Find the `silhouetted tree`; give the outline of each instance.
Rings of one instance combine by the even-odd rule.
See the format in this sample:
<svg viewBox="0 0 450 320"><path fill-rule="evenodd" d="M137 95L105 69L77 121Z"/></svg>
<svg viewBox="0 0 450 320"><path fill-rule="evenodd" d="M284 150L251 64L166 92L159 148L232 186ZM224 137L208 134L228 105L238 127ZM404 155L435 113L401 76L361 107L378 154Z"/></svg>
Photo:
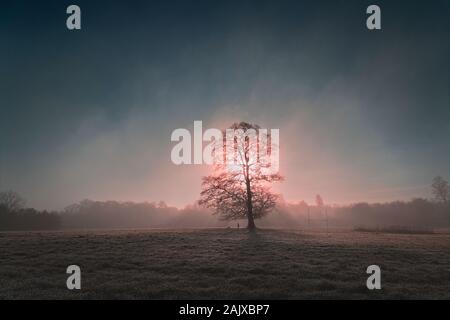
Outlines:
<svg viewBox="0 0 450 320"><path fill-rule="evenodd" d="M24 208L25 200L17 193L13 191L7 191L5 192L0 192L0 230L41 230L58 229L60 226L61 219L58 213L55 212L39 211L32 208Z"/></svg>
<svg viewBox="0 0 450 320"><path fill-rule="evenodd" d="M315 198L316 206L320 208L323 207L324 203L322 198L318 193Z"/></svg>
<svg viewBox="0 0 450 320"><path fill-rule="evenodd" d="M21 209L25 206L25 201L17 192L10 190L8 191L0 192L0 205L1 205L11 212L17 211Z"/></svg>
<svg viewBox="0 0 450 320"><path fill-rule="evenodd" d="M226 163L228 162L214 164L214 173L208 176L203 177L200 204L206 207L213 209L215 214L220 215L222 219L227 220L244 219L248 220L248 229L252 230L256 228L254 220L263 217L275 207L278 196L270 191L270 184L283 179L278 173L267 173L264 169L269 167L273 164L264 163L259 157L258 152L261 148L265 148L259 138L259 126L243 122L234 124L229 128L235 130L235 135L233 147L227 149L225 138L222 145L225 157L234 157L234 164ZM235 150L231 156L227 150ZM270 146L267 154L271 153ZM255 138L250 137L252 132Z"/></svg>
<svg viewBox="0 0 450 320"><path fill-rule="evenodd" d="M440 176L436 176L433 180L432 185L432 192L436 201L444 203L447 203L449 200L449 186L447 181Z"/></svg>

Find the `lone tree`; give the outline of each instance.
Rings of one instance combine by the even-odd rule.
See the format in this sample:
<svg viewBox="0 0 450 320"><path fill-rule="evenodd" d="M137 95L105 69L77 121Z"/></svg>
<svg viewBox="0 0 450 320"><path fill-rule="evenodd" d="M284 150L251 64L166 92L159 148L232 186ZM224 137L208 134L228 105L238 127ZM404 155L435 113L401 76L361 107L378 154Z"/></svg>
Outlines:
<svg viewBox="0 0 450 320"><path fill-rule="evenodd" d="M0 206L2 206L8 210L9 212L13 212L17 211L21 209L25 206L25 201L17 192L9 190L10 191L6 191L0 192Z"/></svg>
<svg viewBox="0 0 450 320"><path fill-rule="evenodd" d="M316 205L317 207L321 208L325 205L324 204L322 197L318 194L317 194L315 199Z"/></svg>
<svg viewBox="0 0 450 320"><path fill-rule="evenodd" d="M202 189L199 204L214 210L214 214L219 214L222 220L248 219L248 230L252 230L256 228L254 220L263 217L273 209L279 196L271 192L270 184L283 179L278 173L268 170L273 164L263 160L261 155L269 156L274 151L271 136L257 125L242 122L233 124L229 129L233 129L234 135L232 139L223 138L216 151L221 149L224 153L219 153L219 158L223 157L223 163L218 162L213 164L214 171L211 175L202 178Z"/></svg>
<svg viewBox="0 0 450 320"><path fill-rule="evenodd" d="M432 185L432 192L436 201L444 203L447 203L449 200L449 186L447 181L440 176L436 176L433 180Z"/></svg>

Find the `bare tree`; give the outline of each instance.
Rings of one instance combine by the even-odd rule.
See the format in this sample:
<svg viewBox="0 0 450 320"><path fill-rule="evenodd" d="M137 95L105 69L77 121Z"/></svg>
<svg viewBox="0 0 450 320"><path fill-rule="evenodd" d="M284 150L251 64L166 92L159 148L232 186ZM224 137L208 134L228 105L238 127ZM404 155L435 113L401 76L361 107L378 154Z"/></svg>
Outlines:
<svg viewBox="0 0 450 320"><path fill-rule="evenodd" d="M25 206L25 201L17 192L9 190L9 191L0 192L0 205L6 208L7 210L12 212L17 211L21 209Z"/></svg>
<svg viewBox="0 0 450 320"><path fill-rule="evenodd" d="M323 213L323 208L325 212L325 218L327 234L328 234L328 212L327 207L324 207L324 202L322 197L318 194L317 194L315 198L316 205L319 209L321 214Z"/></svg>
<svg viewBox="0 0 450 320"><path fill-rule="evenodd" d="M323 207L324 203L322 198L318 193L315 198L316 204L316 206L320 208Z"/></svg>
<svg viewBox="0 0 450 320"><path fill-rule="evenodd" d="M449 200L449 186L447 181L440 176L436 176L433 180L432 185L432 192L434 197L436 201L444 203L447 203Z"/></svg>
<svg viewBox="0 0 450 320"><path fill-rule="evenodd" d="M256 228L254 220L262 217L269 213L275 206L279 196L271 192L270 184L283 179L278 173L272 173L268 174L263 168L267 168L268 164L263 162L255 152L263 148L262 144L259 138L253 139L249 136L250 131L259 134L259 126L243 122L229 127L235 131L234 145L231 149L236 152L232 154L235 160L231 166L228 162L214 164L214 171L211 175L203 177L200 204L206 207L213 209L215 214L220 215L223 220L230 220L243 219L247 218L248 224L247 228L251 230ZM230 149L229 145L227 150L226 142L224 139L222 147L224 151L225 158L231 155L225 151ZM268 152L271 152L270 147Z"/></svg>

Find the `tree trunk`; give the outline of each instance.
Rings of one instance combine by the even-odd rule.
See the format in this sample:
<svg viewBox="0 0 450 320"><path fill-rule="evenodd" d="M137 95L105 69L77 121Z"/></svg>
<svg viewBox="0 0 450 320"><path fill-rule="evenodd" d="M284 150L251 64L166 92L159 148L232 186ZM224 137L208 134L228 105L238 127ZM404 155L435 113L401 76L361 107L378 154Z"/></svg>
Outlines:
<svg viewBox="0 0 450 320"><path fill-rule="evenodd" d="M256 229L256 225L255 225L253 216L251 215L246 216L248 217L248 224L247 228L250 230L254 230Z"/></svg>
<svg viewBox="0 0 450 320"><path fill-rule="evenodd" d="M254 221L253 213L252 196L251 188L249 179L246 180L247 194L247 212L248 224L247 228L250 230L255 230L256 228Z"/></svg>

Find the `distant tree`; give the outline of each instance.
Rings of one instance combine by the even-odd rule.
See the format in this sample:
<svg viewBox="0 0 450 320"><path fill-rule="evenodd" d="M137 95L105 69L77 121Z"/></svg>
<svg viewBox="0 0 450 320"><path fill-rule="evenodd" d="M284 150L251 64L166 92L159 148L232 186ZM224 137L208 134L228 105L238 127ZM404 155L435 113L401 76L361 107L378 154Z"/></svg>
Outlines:
<svg viewBox="0 0 450 320"><path fill-rule="evenodd" d="M259 133L259 126L243 122L236 123L229 128L236 130L237 134L235 141L242 141L241 146L233 147L237 154L235 164L231 167L221 163L214 164L214 173L203 178L202 183L201 199L199 200L199 204L214 210L214 213L220 215L223 220L248 219L248 229L253 230L256 228L254 220L262 217L269 213L275 206L279 196L271 192L270 184L283 179L278 173L270 174L265 173L264 169L266 165L259 161L258 156L252 152L262 147L260 143L259 139L250 139L247 134L251 131L257 134ZM222 147L226 150L226 144Z"/></svg>
<svg viewBox="0 0 450 320"><path fill-rule="evenodd" d="M167 204L165 204L167 203L163 201L159 201L157 205L158 208L168 208Z"/></svg>
<svg viewBox="0 0 450 320"><path fill-rule="evenodd" d="M0 230L35 230L54 229L58 229L60 226L61 219L58 213L54 212L41 211L31 208L24 208L25 204L25 200L16 192L12 191L7 191L5 192L0 192Z"/></svg>
<svg viewBox="0 0 450 320"><path fill-rule="evenodd" d="M323 207L324 203L322 198L318 193L315 198L316 206L320 208Z"/></svg>
<svg viewBox="0 0 450 320"><path fill-rule="evenodd" d="M8 191L0 192L0 205L4 207L7 210L11 212L15 212L25 207L26 202L17 192L10 190Z"/></svg>
<svg viewBox="0 0 450 320"><path fill-rule="evenodd" d="M432 185L432 192L435 200L439 202L446 203L449 201L449 186L447 181L440 176L436 176L433 180Z"/></svg>
<svg viewBox="0 0 450 320"><path fill-rule="evenodd" d="M322 198L319 194L317 194L315 199L316 205L319 209L321 214L323 214L324 202ZM325 208L325 217L327 233L328 233L328 211L326 206Z"/></svg>

